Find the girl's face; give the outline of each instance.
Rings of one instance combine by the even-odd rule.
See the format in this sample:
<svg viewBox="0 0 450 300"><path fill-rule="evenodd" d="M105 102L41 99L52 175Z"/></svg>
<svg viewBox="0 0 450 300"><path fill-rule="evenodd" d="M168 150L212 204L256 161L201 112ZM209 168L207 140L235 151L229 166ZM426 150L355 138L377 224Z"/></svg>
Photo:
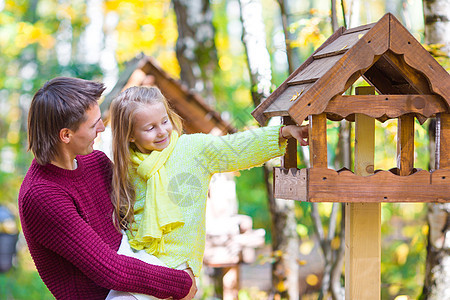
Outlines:
<svg viewBox="0 0 450 300"><path fill-rule="evenodd" d="M133 142L140 151L147 154L154 150L161 151L169 145L173 127L163 103L156 103L154 104L145 104L138 109L134 117L134 128L130 138L130 142Z"/></svg>

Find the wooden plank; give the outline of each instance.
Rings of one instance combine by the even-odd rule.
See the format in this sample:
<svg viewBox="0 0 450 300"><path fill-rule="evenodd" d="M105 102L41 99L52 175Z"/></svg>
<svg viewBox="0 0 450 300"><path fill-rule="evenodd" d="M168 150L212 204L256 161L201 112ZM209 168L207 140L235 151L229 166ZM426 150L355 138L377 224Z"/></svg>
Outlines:
<svg viewBox="0 0 450 300"><path fill-rule="evenodd" d="M413 88L406 80L402 74L398 71L399 70L388 61L386 55L382 55L372 67L365 72L363 76L367 82L376 87L377 91L381 94L416 94L419 92Z"/></svg>
<svg viewBox="0 0 450 300"><path fill-rule="evenodd" d="M343 34L348 34L360 31L364 31L372 28L376 23L376 22L368 24L367 24L356 27L350 28L346 30L345 30Z"/></svg>
<svg viewBox="0 0 450 300"><path fill-rule="evenodd" d="M397 147L397 166L400 172L400 176L405 176L410 175L413 170L414 166L414 115L412 114L402 115L398 120Z"/></svg>
<svg viewBox="0 0 450 300"><path fill-rule="evenodd" d="M450 202L450 195L449 197L450 189L449 190L450 182L450 173L447 164L446 169L438 169L431 173L431 180L433 192L434 190L436 194L436 198L435 203L446 203Z"/></svg>
<svg viewBox="0 0 450 300"><path fill-rule="evenodd" d="M411 113L418 113L428 118L433 116L438 113L448 111L445 103L441 97L437 95L360 95L356 96L352 95L339 95L331 100L324 111L327 113L338 115L344 118L354 113L360 113L375 118L381 118L384 114L390 119Z"/></svg>
<svg viewBox="0 0 450 300"><path fill-rule="evenodd" d="M331 43L340 36L341 36L344 30L344 27L341 27L333 33L305 62L291 74L289 76L269 97L259 105L255 109L251 114L257 120L259 124L264 125L267 121L269 117L264 113L267 108L277 101L279 96L286 90L288 86L288 82L309 65L313 60L313 55L324 48ZM300 124L302 122L296 122Z"/></svg>
<svg viewBox="0 0 450 300"><path fill-rule="evenodd" d="M346 51L352 47L358 40L368 32L370 28L367 28L361 31L346 32L332 43L320 51L314 54L314 58L317 59L344 53Z"/></svg>
<svg viewBox="0 0 450 300"><path fill-rule="evenodd" d="M442 113L437 116L436 121L436 169L450 168L450 113Z"/></svg>
<svg viewBox="0 0 450 300"><path fill-rule="evenodd" d="M265 116L268 118L275 116L289 116L288 109L294 104L298 97L305 93L314 83L307 83L303 84L294 86L289 86L279 95L278 99L269 106L264 112Z"/></svg>
<svg viewBox="0 0 450 300"><path fill-rule="evenodd" d="M345 203L345 242L346 246L345 257L345 299L380 299L381 271L381 207L380 203ZM355 114L355 174L362 177L372 175L374 171L375 129L375 119L361 114ZM375 94L375 88L370 86L368 87L358 87L354 90L357 95L366 95ZM361 189L361 186L354 186L353 189ZM362 201L367 200L362 197Z"/></svg>
<svg viewBox="0 0 450 300"><path fill-rule="evenodd" d="M389 49L398 55L402 55L406 63L414 69L425 75L430 85L433 92L443 97L447 103L447 105L450 105L450 75L412 35L408 31L393 15L390 15L390 42Z"/></svg>
<svg viewBox="0 0 450 300"><path fill-rule="evenodd" d="M319 169L315 168L308 170L308 197L310 202L350 202L354 203L363 202L379 203L384 202L429 202L450 201L450 185L446 186L433 181L434 176L442 176L447 177L447 183L450 179L450 169L441 169L440 175L423 170L417 172L408 176L398 176L389 171L380 171L370 176L364 177L358 176L349 171L343 171L339 172L329 169Z"/></svg>
<svg viewBox="0 0 450 300"><path fill-rule="evenodd" d="M304 201L317 202L378 203L407 203L424 202L428 203L443 202L450 202L450 169L439 169L432 172L421 170L407 176L399 176L400 171L396 169L388 171L378 171L372 176L358 176L348 170L337 171L330 169L317 167L308 169L291 169L275 168L274 175L276 182L274 193L276 198Z"/></svg>
<svg viewBox="0 0 450 300"><path fill-rule="evenodd" d="M311 64L306 67L303 71L299 73L293 78L288 82L288 85L297 85L305 83L313 83L330 69L343 55L342 53L341 55L337 55L323 58L319 59L314 59Z"/></svg>
<svg viewBox="0 0 450 300"><path fill-rule="evenodd" d="M310 167L327 167L327 143L326 118L326 114L324 113L319 115L313 115L309 116L309 140L310 162Z"/></svg>
<svg viewBox="0 0 450 300"><path fill-rule="evenodd" d="M289 110L289 114L297 123L305 118L309 115L321 114L325 109L329 101L335 96L340 95L375 63L380 56L388 50L389 24L389 18L383 17L379 22L362 37L358 41L355 45L346 52L337 63L312 86Z"/></svg>
<svg viewBox="0 0 450 300"><path fill-rule="evenodd" d="M299 170L295 168L288 169L280 168L274 168L274 196L275 198L295 200L304 201L308 201L307 190L307 169L301 169Z"/></svg>
<svg viewBox="0 0 450 300"><path fill-rule="evenodd" d="M359 203L357 204L346 204L345 243L345 299L363 299L367 300L374 299L380 299L380 291L381 237L379 209L380 204L368 203Z"/></svg>
<svg viewBox="0 0 450 300"><path fill-rule="evenodd" d="M383 56L386 60L396 71L402 75L402 76L413 89L414 90L421 94L432 94L426 78L419 72L409 66L401 55L398 55L391 51L387 51Z"/></svg>
<svg viewBox="0 0 450 300"><path fill-rule="evenodd" d="M281 159L281 165L285 168L287 169L292 168L297 168L297 140L294 138L289 138L287 142L286 152L284 156ZM296 123L289 117L283 117L283 124L286 125L295 125Z"/></svg>

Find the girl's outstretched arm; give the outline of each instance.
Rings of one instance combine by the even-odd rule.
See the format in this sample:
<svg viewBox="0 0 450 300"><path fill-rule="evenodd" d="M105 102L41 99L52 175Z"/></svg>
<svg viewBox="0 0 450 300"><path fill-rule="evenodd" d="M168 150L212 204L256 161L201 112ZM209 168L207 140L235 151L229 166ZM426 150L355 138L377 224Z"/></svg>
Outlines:
<svg viewBox="0 0 450 300"><path fill-rule="evenodd" d="M301 146L306 146L309 144L308 137L309 135L308 130L308 126L287 125L289 126L284 126L280 128L280 140L283 139L295 138L299 142Z"/></svg>
<svg viewBox="0 0 450 300"><path fill-rule="evenodd" d="M287 142L286 138L295 137L302 141L302 145L307 143L304 139L308 131L306 127L290 126L286 126L282 131L283 137L280 136L281 132L281 125L256 128L224 136L200 135L192 135L191 139L196 140L193 144L196 144L197 149L189 152L195 156L195 161L211 174L245 169L261 165L272 158L282 156L285 152ZM198 151L199 155L194 154Z"/></svg>

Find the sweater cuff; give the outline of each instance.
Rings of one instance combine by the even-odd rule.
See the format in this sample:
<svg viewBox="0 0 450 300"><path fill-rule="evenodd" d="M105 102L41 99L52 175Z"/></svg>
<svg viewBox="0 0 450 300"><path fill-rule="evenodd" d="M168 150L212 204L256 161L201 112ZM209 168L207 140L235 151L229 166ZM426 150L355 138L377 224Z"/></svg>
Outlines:
<svg viewBox="0 0 450 300"><path fill-rule="evenodd" d="M193 283L193 281L188 273L185 271L180 270L179 271L184 273L182 280L180 277L180 281L178 281L176 285L177 287L176 291L174 290L173 300L174 299L181 299L187 296L188 295Z"/></svg>
<svg viewBox="0 0 450 300"><path fill-rule="evenodd" d="M267 138L268 152L272 154L271 157L276 157L284 155L286 150L287 142L288 140L284 138L280 138L280 130L283 125L279 125L277 126L269 126L264 128L269 131L268 132L266 136Z"/></svg>

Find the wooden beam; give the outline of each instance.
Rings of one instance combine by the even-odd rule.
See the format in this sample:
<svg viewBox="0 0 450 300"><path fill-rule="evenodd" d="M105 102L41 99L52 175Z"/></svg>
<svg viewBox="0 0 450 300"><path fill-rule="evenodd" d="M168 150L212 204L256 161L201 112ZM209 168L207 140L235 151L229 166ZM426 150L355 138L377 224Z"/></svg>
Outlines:
<svg viewBox="0 0 450 300"><path fill-rule="evenodd" d="M414 114L408 114L402 116L398 118L397 151L397 166L400 172L400 176L405 176L410 175L413 170L414 166Z"/></svg>
<svg viewBox="0 0 450 300"><path fill-rule="evenodd" d="M281 160L281 164L283 167L287 169L292 168L297 168L297 140L294 138L290 138L292 139L288 139L287 143L286 152L284 156L283 156ZM283 124L286 125L295 125L296 123L289 117L283 117Z"/></svg>
<svg viewBox="0 0 450 300"><path fill-rule="evenodd" d="M315 202L339 202L358 203L362 202L375 203L392 203L396 202L411 203L415 202L434 203L450 202L450 169L439 169L432 172L424 170L416 171L408 176L400 176L400 170L396 168L388 171L378 171L372 176L359 176L348 170L337 171L330 169L317 167L308 169L292 169L274 168L274 176L276 182L274 192L276 198Z"/></svg>
<svg viewBox="0 0 450 300"><path fill-rule="evenodd" d="M436 178L441 178L450 180L450 169L441 169L432 173L425 170L418 171L408 176L400 176L400 170L394 169L387 171L378 171L373 175L364 177L356 175L349 170L345 170L337 172L331 169L319 168L308 169L307 185L308 195L308 201L315 202L349 202L353 203L364 202L374 203L389 202L437 202L450 201L450 186L441 185L441 182L435 182ZM296 182L304 185L303 180L299 174L286 171L280 175L280 184L285 182L284 195L284 199L303 200L303 198L297 198L293 192L287 189L289 183Z"/></svg>
<svg viewBox="0 0 450 300"><path fill-rule="evenodd" d="M387 51L383 56L387 61L396 71L402 75L402 76L413 89L417 91L417 93L424 94L431 94L430 86L428 84L426 77L420 73L415 70L405 62L403 56L397 55L391 51Z"/></svg>
<svg viewBox="0 0 450 300"><path fill-rule="evenodd" d="M346 203L345 210L345 242L346 246L345 257L345 299L380 299L381 263L381 208L380 203ZM355 137L355 174L361 176L367 176L373 174L374 170L375 123L375 119L360 114L356 114ZM356 94L374 94L375 91L373 87L356 88ZM358 189L361 187L355 186L354 189Z"/></svg>
<svg viewBox="0 0 450 300"><path fill-rule="evenodd" d="M390 15L390 21L389 28L390 34L389 45L389 49L398 55L402 55L405 62L411 67L425 76L433 93L440 95L450 106L450 75L432 56L408 31L393 15Z"/></svg>
<svg viewBox="0 0 450 300"><path fill-rule="evenodd" d="M318 115L309 115L309 140L310 162L310 167L322 167L326 168L328 163L327 160L327 140L326 115L327 114L323 113Z"/></svg>
<svg viewBox="0 0 450 300"><path fill-rule="evenodd" d="M442 113L437 116L436 121L436 169L443 169L450 168L450 114L446 113Z"/></svg>
<svg viewBox="0 0 450 300"><path fill-rule="evenodd" d="M418 113L428 118L438 113L447 111L445 102L439 95L360 95L356 96L352 95L339 95L329 102L325 110L326 113L331 113L340 116L344 118L351 114L356 113L363 114L375 118L379 118L385 115L390 119L411 113Z"/></svg>

